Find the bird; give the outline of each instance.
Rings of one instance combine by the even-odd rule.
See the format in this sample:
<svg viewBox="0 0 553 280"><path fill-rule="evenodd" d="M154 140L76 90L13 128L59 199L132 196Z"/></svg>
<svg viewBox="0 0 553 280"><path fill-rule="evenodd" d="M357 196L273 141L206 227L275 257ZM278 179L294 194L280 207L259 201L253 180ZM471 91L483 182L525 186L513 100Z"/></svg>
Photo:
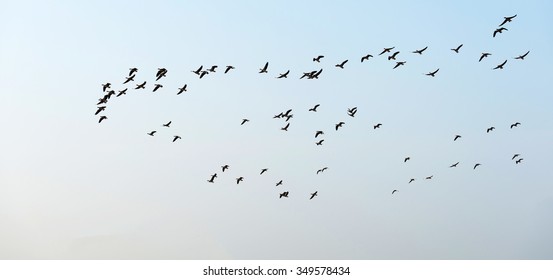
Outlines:
<svg viewBox="0 0 553 280"><path fill-rule="evenodd" d="M98 108L95 113L95 115L99 115L98 114L106 109L106 106L98 106Z"/></svg>
<svg viewBox="0 0 553 280"><path fill-rule="evenodd" d="M361 58L361 63L366 60L369 60L370 57L374 57L370 54L368 54L362 57Z"/></svg>
<svg viewBox="0 0 553 280"><path fill-rule="evenodd" d="M416 180L413 178L412 177L409 181L409 183L414 182Z"/></svg>
<svg viewBox="0 0 553 280"><path fill-rule="evenodd" d="M393 55L388 56L388 60L396 60L396 56L401 52L397 51L392 54Z"/></svg>
<svg viewBox="0 0 553 280"><path fill-rule="evenodd" d="M422 49L413 51L412 53L418 53L419 55L423 55L421 54L429 47L427 46Z"/></svg>
<svg viewBox="0 0 553 280"><path fill-rule="evenodd" d="M273 117L274 118L282 118L283 117L283 113L282 112L278 114Z"/></svg>
<svg viewBox="0 0 553 280"><path fill-rule="evenodd" d="M291 118L293 117L293 114L289 114L291 115L288 115L284 118L286 118L285 120L287 123L290 119Z"/></svg>
<svg viewBox="0 0 553 280"><path fill-rule="evenodd" d="M451 49L453 51L457 53L459 53L460 48L464 45L462 44L460 44L457 48Z"/></svg>
<svg viewBox="0 0 553 280"><path fill-rule="evenodd" d="M283 184L283 180L281 180L275 184L277 185L275 186L279 186Z"/></svg>
<svg viewBox="0 0 553 280"><path fill-rule="evenodd" d="M322 144L324 141L324 139L319 140L317 143L316 141L316 145L322 145Z"/></svg>
<svg viewBox="0 0 553 280"><path fill-rule="evenodd" d="M318 71L317 71L313 74L308 77L308 79L318 79L319 75L322 73L323 69L322 68Z"/></svg>
<svg viewBox="0 0 553 280"><path fill-rule="evenodd" d="M222 170L222 172L225 172L225 169L226 171L229 167L229 165L227 164L223 166L221 166Z"/></svg>
<svg viewBox="0 0 553 280"><path fill-rule="evenodd" d="M210 176L212 177L208 180L206 180L210 183L214 183L214 179L217 177L217 173L214 174Z"/></svg>
<svg viewBox="0 0 553 280"><path fill-rule="evenodd" d="M523 158L520 158L514 162L517 164L518 164L522 162Z"/></svg>
<svg viewBox="0 0 553 280"><path fill-rule="evenodd" d="M290 123L287 123L286 126L282 127L281 130L286 131L288 131L288 129L290 125Z"/></svg>
<svg viewBox="0 0 553 280"><path fill-rule="evenodd" d="M392 195L397 192L399 191L395 189L392 191Z"/></svg>
<svg viewBox="0 0 553 280"><path fill-rule="evenodd" d="M499 69L503 69L503 66L506 64L507 60L504 61L504 62L498 65L494 68L491 70Z"/></svg>
<svg viewBox="0 0 553 280"><path fill-rule="evenodd" d="M104 92L108 89L110 88L111 84L112 83L107 82L109 83L103 84L102 83L103 92Z"/></svg>
<svg viewBox="0 0 553 280"><path fill-rule="evenodd" d="M312 71L310 72L303 72L302 76L299 78L302 79L306 77L309 79L311 77L316 73L316 71Z"/></svg>
<svg viewBox="0 0 553 280"><path fill-rule="evenodd" d="M179 88L179 90L177 94L177 95L181 95L180 94L187 91L187 84L186 84L181 88Z"/></svg>
<svg viewBox="0 0 553 280"><path fill-rule="evenodd" d="M520 156L520 154L514 154L512 158L513 161L514 159Z"/></svg>
<svg viewBox="0 0 553 280"><path fill-rule="evenodd" d="M410 160L410 157L406 157L404 160L404 162L408 162L406 161Z"/></svg>
<svg viewBox="0 0 553 280"><path fill-rule="evenodd" d="M323 135L324 133L325 132L318 130L320 131L316 131L315 136L316 139L319 135Z"/></svg>
<svg viewBox="0 0 553 280"><path fill-rule="evenodd" d="M344 65L349 61L347 60L345 60L339 64L337 64L334 66L342 69L344 69Z"/></svg>
<svg viewBox="0 0 553 280"><path fill-rule="evenodd" d="M158 68L158 72L156 74L156 81L162 78L163 77L165 77L167 72L167 69L163 68Z"/></svg>
<svg viewBox="0 0 553 280"><path fill-rule="evenodd" d="M205 75L209 74L209 71L205 70L201 72L199 78L202 79Z"/></svg>
<svg viewBox="0 0 553 280"><path fill-rule="evenodd" d="M173 121L169 121L169 122L162 125L165 127L170 127L170 126L172 122Z"/></svg>
<svg viewBox="0 0 553 280"><path fill-rule="evenodd" d="M513 59L517 59L524 60L524 58L528 55L530 51L528 51L524 54L516 57Z"/></svg>
<svg viewBox="0 0 553 280"><path fill-rule="evenodd" d="M429 180L433 178L433 175L427 177L424 179Z"/></svg>
<svg viewBox="0 0 553 280"><path fill-rule="evenodd" d="M355 110L348 110L347 114L352 117L354 117L357 112L356 108Z"/></svg>
<svg viewBox="0 0 553 280"><path fill-rule="evenodd" d="M321 59L325 57L322 55L318 55L317 57L313 58L313 61L316 62L320 62L320 58Z"/></svg>
<svg viewBox="0 0 553 280"><path fill-rule="evenodd" d="M136 89L144 89L146 84L146 81L145 81L141 84L137 84L135 88Z"/></svg>
<svg viewBox="0 0 553 280"><path fill-rule="evenodd" d="M504 17L504 21L498 26L500 27L506 23L509 22L511 22L513 18L514 18L518 15L515 14L514 16L506 17Z"/></svg>
<svg viewBox="0 0 553 280"><path fill-rule="evenodd" d="M279 197L280 198L284 197L287 198L288 198L288 196L289 192L287 191L282 193L281 193Z"/></svg>
<svg viewBox="0 0 553 280"><path fill-rule="evenodd" d="M436 71L430 72L426 74L425 75L433 77L435 77L435 74L441 69L437 68L439 69L434 70Z"/></svg>
<svg viewBox="0 0 553 280"><path fill-rule="evenodd" d="M338 128L342 127L345 123L343 122L339 122L339 123L335 125L336 132L338 129Z"/></svg>
<svg viewBox="0 0 553 280"><path fill-rule="evenodd" d="M522 124L520 122L516 122L516 123L510 125L511 130L513 127L519 127L517 126Z"/></svg>
<svg viewBox="0 0 553 280"><path fill-rule="evenodd" d="M493 37L495 37L497 33L502 33L504 31L508 31L508 29L503 27L496 29L493 33Z"/></svg>
<svg viewBox="0 0 553 280"><path fill-rule="evenodd" d="M279 74L278 78L277 76L276 78L280 79L281 78L287 78L288 73L289 75L290 70L287 71L287 72Z"/></svg>
<svg viewBox="0 0 553 280"><path fill-rule="evenodd" d="M249 122L249 119L243 119L241 123L241 125L243 125L247 122Z"/></svg>
<svg viewBox="0 0 553 280"><path fill-rule="evenodd" d="M117 97L121 96L122 95L126 94L126 93L128 89L128 88L123 89L125 90L120 90L118 94L117 93Z"/></svg>
<svg viewBox="0 0 553 280"><path fill-rule="evenodd" d="M450 168L457 167L457 166L459 163L460 162L456 162L456 163L451 165Z"/></svg>
<svg viewBox="0 0 553 280"><path fill-rule="evenodd" d="M213 65L210 69L207 70L210 72L216 72L216 68L219 67L217 65Z"/></svg>
<svg viewBox="0 0 553 280"><path fill-rule="evenodd" d="M138 69L134 67L133 68L129 68L130 71L128 76L132 76L133 74L134 73L138 71Z"/></svg>
<svg viewBox="0 0 553 280"><path fill-rule="evenodd" d="M487 128L486 131L488 134L491 130L492 131L496 128L492 126L492 127Z"/></svg>
<svg viewBox="0 0 553 280"><path fill-rule="evenodd" d="M243 177L239 177L236 179L237 183L238 184L245 179Z"/></svg>
<svg viewBox="0 0 553 280"><path fill-rule="evenodd" d="M99 122L100 124L103 120L107 119L107 116L100 116L98 124Z"/></svg>
<svg viewBox="0 0 553 280"><path fill-rule="evenodd" d="M324 167L321 169L317 170L316 174L318 174L322 172L323 172L328 169L328 167Z"/></svg>
<svg viewBox="0 0 553 280"><path fill-rule="evenodd" d="M158 131L153 130L155 131L150 131L152 132L146 134L149 134L147 135L154 136L154 134Z"/></svg>
<svg viewBox="0 0 553 280"><path fill-rule="evenodd" d="M226 68L224 72L224 74L228 73L230 70L235 69L235 67L230 65L228 66L226 66Z"/></svg>
<svg viewBox="0 0 553 280"><path fill-rule="evenodd" d="M454 140L455 141L460 138L462 137L459 135L455 135Z"/></svg>
<svg viewBox="0 0 553 280"><path fill-rule="evenodd" d="M266 62L266 63L262 69L261 67L259 73L267 73L267 70L269 62Z"/></svg>
<svg viewBox="0 0 553 280"><path fill-rule="evenodd" d="M292 111L292 109L288 109L283 115L283 117L285 117L289 116L289 115Z"/></svg>
<svg viewBox="0 0 553 280"><path fill-rule="evenodd" d="M473 170L477 168L477 167L481 165L480 163L476 163L473 168Z"/></svg>
<svg viewBox="0 0 553 280"><path fill-rule="evenodd" d="M268 168L263 168L260 173L260 175L261 175L268 171Z"/></svg>
<svg viewBox="0 0 553 280"><path fill-rule="evenodd" d="M181 137L177 135L175 135L172 142L174 142L179 139L181 139Z"/></svg>
<svg viewBox="0 0 553 280"><path fill-rule="evenodd" d="M159 84L155 84L154 87L153 92L157 91L159 88L163 87L163 85Z"/></svg>
<svg viewBox="0 0 553 280"><path fill-rule="evenodd" d="M315 193L311 193L310 200L312 200L316 195L317 197L318 191L313 192Z"/></svg>
<svg viewBox="0 0 553 280"><path fill-rule="evenodd" d="M125 78L126 79L124 83L122 84L125 84L131 81L134 81L135 75L130 76Z"/></svg>
<svg viewBox="0 0 553 280"><path fill-rule="evenodd" d="M309 109L308 111L317 112L317 108L321 105L320 104L316 104L314 107Z"/></svg>
<svg viewBox="0 0 553 280"><path fill-rule="evenodd" d="M202 65L196 70L190 71L192 72L196 74L196 75L200 75L201 72L203 68L203 65Z"/></svg>
<svg viewBox="0 0 553 280"><path fill-rule="evenodd" d="M381 55L385 53L389 52L396 47L392 47L390 48L384 48L383 51L378 55Z"/></svg>
<svg viewBox="0 0 553 280"><path fill-rule="evenodd" d="M482 53L479 59L479 62L483 60L482 59L487 57L491 55L491 53L485 53L487 52L483 53Z"/></svg>
<svg viewBox="0 0 553 280"><path fill-rule="evenodd" d="M400 66L404 65L406 62L407 61L402 61L400 62L396 62L396 64L393 69L395 69Z"/></svg>
<svg viewBox="0 0 553 280"><path fill-rule="evenodd" d="M375 125L374 124L373 129L375 129L379 128L383 125L380 123L379 123Z"/></svg>

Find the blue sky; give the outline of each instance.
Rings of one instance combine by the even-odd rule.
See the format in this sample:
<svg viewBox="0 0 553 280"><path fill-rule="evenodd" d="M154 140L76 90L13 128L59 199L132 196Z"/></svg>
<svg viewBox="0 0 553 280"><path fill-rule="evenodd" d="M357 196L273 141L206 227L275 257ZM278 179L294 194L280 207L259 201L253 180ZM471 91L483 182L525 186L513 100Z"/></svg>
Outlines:
<svg viewBox="0 0 553 280"><path fill-rule="evenodd" d="M70 1L6 1L0 13L0 121L2 125L0 175L0 258L293 259L552 259L553 193L550 182L553 132L549 66L552 61L551 3L546 1L489 1L485 3L447 2L442 1L379 3L355 1L153 1L95 1L87 4ZM127 95L110 100L102 124L94 114L103 83L109 82L119 91L130 67L139 68L134 84L147 80L147 90L129 89ZM393 70L394 63L377 54L385 47L395 47L405 65ZM271 116L293 108L289 132L279 130L285 123ZM164 87L152 94L156 70L162 66L168 69L167 77L160 80ZM218 64L218 71L201 79L189 71ZM299 80L300 73L324 68L319 80ZM518 15L504 26L510 29L493 38L492 34L505 16ZM315 146L314 131L324 130L324 145ZM346 108L359 107L356 117L347 117ZM522 164L517 165L510 159L515 152L521 154ZM269 61L269 74L259 74L257 70ZM219 176L213 185L205 181L216 171ZM279 73L290 71L289 79L274 79ZM188 92L177 96L177 89L188 83ZM504 70L490 70L507 58ZM228 74L221 74L225 65L237 67ZM278 199L279 192L290 191L289 199ZM347 123L337 132L333 127L339 120ZM360 58L368 53L375 57L360 64ZM343 71L333 65L349 59ZM423 56L410 53L427 45ZM325 55L320 64L311 61L316 55ZM321 104L317 113L307 112L314 104ZM232 166L227 174L219 171L223 164ZM530 50L524 61L512 59ZM422 75L439 68L435 78ZM481 52L493 53L478 63ZM464 44L457 55L449 49ZM517 120L523 124L515 129L508 127ZM320 175L314 173L326 165L329 169ZM314 190L319 194L314 200L307 199ZM259 177L260 168L270 168L267 173ZM172 144L172 136L180 135L182 139ZM490 125L497 129L490 133L484 132ZM243 117L252 121L240 127ZM455 134L463 135L459 141L452 141ZM237 186L234 178L246 178ZM154 138L145 134L157 129ZM161 125L172 120L170 129ZM448 166L460 161L458 169ZM382 123L380 130L371 126Z"/></svg>

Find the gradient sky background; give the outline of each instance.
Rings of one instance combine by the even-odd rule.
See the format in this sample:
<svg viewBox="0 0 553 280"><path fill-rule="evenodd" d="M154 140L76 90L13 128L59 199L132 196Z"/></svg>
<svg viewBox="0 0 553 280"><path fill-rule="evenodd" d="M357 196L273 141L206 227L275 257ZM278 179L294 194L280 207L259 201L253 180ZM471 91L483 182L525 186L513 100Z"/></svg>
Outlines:
<svg viewBox="0 0 553 280"><path fill-rule="evenodd" d="M553 190L552 186L553 120L550 67L553 60L553 4L549 1L425 1L421 3L407 1L145 1L2 1L0 16L0 148L0 259L56 258L199 259L553 259ZM105 112L109 119L100 124L94 114L103 83L110 82L119 91L130 66L139 68L135 82L130 83L127 95L111 99ZM398 59L408 63L392 71L394 64L378 54L385 46L399 49ZM279 130L285 123L271 116L292 108L294 116L288 133ZM161 90L151 93L158 66L169 69ZM190 70L219 64L219 71L200 80ZM518 15L496 39L491 34L505 16ZM325 68L318 80L298 80L302 72ZM314 131L324 130L324 145L315 146ZM134 91L133 85L148 80L147 90ZM519 152L525 161L517 166L510 157ZM355 119L346 115L346 108L359 107ZM224 76L222 67L231 64L237 68ZM189 92L176 96L177 89L186 83ZM219 175L214 185L205 181L216 171ZM269 60L269 74L256 73ZM490 70L508 58L505 70ZM428 49L422 56L410 53L427 45ZM346 59L350 59L342 71L333 66ZM336 133L333 125L342 120L347 123ZM360 57L369 53L376 56L361 64ZM434 79L422 74L441 68ZM489 52L493 55L478 63L481 52ZM311 60L318 54L326 55L318 65ZM274 79L290 68L289 79ZM281 191L290 191L289 199L278 199ZM511 59L530 50L524 61ZM221 174L220 165L230 164L230 171ZM306 111L317 103L321 104L317 113ZM523 124L514 130L508 127L517 120ZM459 55L449 50L463 43ZM315 175L317 168L330 167L323 174ZM239 186L234 181L239 175L246 178ZM308 195L316 190L320 195L311 201ZM172 143L172 135L182 135L182 140ZM248 118L252 121L240 127L241 118ZM171 129L160 126L171 119ZM155 138L145 134L157 129ZM455 133L464 137L453 143ZM259 177L261 167L270 171ZM459 168L448 167L459 160ZM489 126L498 128L487 135ZM281 178L284 186L274 187Z"/></svg>

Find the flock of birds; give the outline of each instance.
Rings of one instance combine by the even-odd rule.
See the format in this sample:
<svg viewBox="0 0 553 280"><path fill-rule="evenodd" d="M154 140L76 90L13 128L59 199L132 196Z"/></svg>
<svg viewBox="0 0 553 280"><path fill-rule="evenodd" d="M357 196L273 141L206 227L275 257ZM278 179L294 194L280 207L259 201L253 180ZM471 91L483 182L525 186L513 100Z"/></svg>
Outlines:
<svg viewBox="0 0 553 280"><path fill-rule="evenodd" d="M129 88L125 88L116 92L112 87L112 83L108 82L102 85L102 91L104 95L98 100L95 115L98 115L106 110L108 102L112 96L119 97L126 94ZM396 62L392 69L405 65L407 61L396 61L398 56L401 52L396 50L395 47L385 47L378 55L378 57L388 53L387 60ZM288 131L293 117L292 109L288 109L273 116L274 119L284 119L285 125L279 129L283 131ZM159 81L167 75L168 70L164 68L158 68L155 78L155 82L152 88L153 93L164 87ZM214 65L209 68L204 69L203 65L195 70L190 71L202 79L207 75L217 72L218 65ZM503 21L493 33L494 37L509 29L502 27L513 20L517 15L505 17ZM307 72L303 72L299 79L318 79L324 69L320 69ZM134 82L138 71L138 68L130 68L128 75L124 79L123 85ZM316 146L323 145L325 139L321 138L326 134L321 130L317 130L314 135ZM358 110L357 107L347 108L347 116L354 118ZM520 154L514 154L511 159L516 164L522 163L523 159ZM144 81L135 85L134 90L142 90L146 89L147 81ZM268 73L269 65L268 61L260 68L258 73L263 74ZM176 89L176 96L188 91L187 90L187 83L180 88ZM334 66L339 69L344 69L349 60L346 59ZM216 172L207 179L207 183L215 183L215 179L218 178L218 173ZM287 78L291 70L287 70L274 78L281 79ZM428 49L428 45L423 48L412 51L415 54L422 55ZM480 62L493 54L486 52L482 52L478 60ZM375 57L370 54L366 54L360 58L361 63ZM441 68L439 68L424 74L434 78ZM233 65L228 65L222 73L227 74L236 68ZM346 124L343 120L334 125L335 132ZM507 62L507 59L492 69L494 70L503 69ZM279 198L289 198L289 191L284 191L278 194ZM316 63L320 63L325 56L319 55L311 59ZM316 113L321 104L317 104L307 110L310 112ZM517 60L524 60L530 51L513 58ZM460 44L455 48L450 49L455 53L459 53L464 44ZM245 176L240 176L235 179L237 185L244 181ZM227 163L221 167L221 172L225 173L230 167ZM315 198L318 194L317 189L308 196L310 200ZM98 124L109 118L105 114L99 117ZM510 130L518 127L522 123L516 122L510 125ZM246 125L250 120L247 118L243 118L239 125ZM328 170L328 167L324 167L316 171L316 175ZM153 137L157 132L157 130L152 130L145 134ZM454 134L453 141L459 141L463 136ZM382 127L382 123L373 124L373 129L378 129ZM171 142L175 142L182 137L178 135L174 135ZM269 169L264 167L258 175L264 175ZM486 129L486 133L494 132L495 128L493 126ZM172 121L162 124L163 127L170 128ZM455 162L448 167L451 168L456 168L460 162ZM282 179L274 184L278 187L284 184ZM424 181L433 179L434 175L424 177ZM412 159L408 156L403 159L404 164ZM481 163L474 163L473 170L482 165ZM408 184L413 183L417 178L410 178ZM397 193L399 189L393 189L391 194Z"/></svg>

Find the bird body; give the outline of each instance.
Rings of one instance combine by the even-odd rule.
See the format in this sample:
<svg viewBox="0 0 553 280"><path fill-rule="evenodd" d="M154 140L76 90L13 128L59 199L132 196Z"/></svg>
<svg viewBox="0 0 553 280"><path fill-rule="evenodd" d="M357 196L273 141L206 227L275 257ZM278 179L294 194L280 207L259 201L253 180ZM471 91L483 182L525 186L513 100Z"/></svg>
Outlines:
<svg viewBox="0 0 553 280"><path fill-rule="evenodd" d="M503 69L504 65L508 62L507 61L506 59L504 62L498 65L494 68L492 69L494 70L499 69Z"/></svg>
<svg viewBox="0 0 553 280"><path fill-rule="evenodd" d="M170 127L170 126L172 122L173 121L169 121L169 122L162 125L165 127Z"/></svg>
<svg viewBox="0 0 553 280"><path fill-rule="evenodd" d="M459 163L460 162L456 162L456 163L451 165L450 168L457 167Z"/></svg>
<svg viewBox="0 0 553 280"><path fill-rule="evenodd" d="M229 72L230 70L235 69L235 67L230 65L228 66L226 66L226 68L224 72L225 74Z"/></svg>
<svg viewBox="0 0 553 280"><path fill-rule="evenodd" d="M266 62L266 63L262 69L261 67L259 73L267 73L268 66L269 62Z"/></svg>
<svg viewBox="0 0 553 280"><path fill-rule="evenodd" d="M517 59L524 60L524 58L528 55L530 51L528 51L524 54L516 57L513 59Z"/></svg>
<svg viewBox="0 0 553 280"><path fill-rule="evenodd" d="M222 166L221 169L222 167L222 172L225 172L229 167L228 163L227 165Z"/></svg>
<svg viewBox="0 0 553 280"><path fill-rule="evenodd" d="M100 124L103 120L107 119L107 116L100 116L98 124L99 122Z"/></svg>
<svg viewBox="0 0 553 280"><path fill-rule="evenodd" d="M180 94L187 91L187 84L186 84L181 88L179 88L179 90L177 94L177 95L181 95Z"/></svg>
<svg viewBox="0 0 553 280"><path fill-rule="evenodd" d="M284 198L288 198L289 192L287 191L282 193L279 195L279 198L286 197Z"/></svg>
<svg viewBox="0 0 553 280"><path fill-rule="evenodd" d="M461 44L456 48L450 50L454 51L455 53L459 53L460 48L464 45L462 44Z"/></svg>
<svg viewBox="0 0 553 280"><path fill-rule="evenodd" d="M243 125L247 122L249 122L249 119L243 119L241 123L241 125Z"/></svg>
<svg viewBox="0 0 553 280"><path fill-rule="evenodd" d="M396 56L401 52L397 51L392 54L393 55L388 56L388 60L396 60Z"/></svg>
<svg viewBox="0 0 553 280"><path fill-rule="evenodd" d="M263 168L260 173L260 175L261 175L268 171L268 168Z"/></svg>
<svg viewBox="0 0 553 280"><path fill-rule="evenodd" d="M317 143L316 141L316 145L322 145L322 144L324 141L324 139L319 140Z"/></svg>
<svg viewBox="0 0 553 280"><path fill-rule="evenodd" d="M319 135L323 135L324 133L325 132L318 130L320 131L316 131L315 136L316 139Z"/></svg>
<svg viewBox="0 0 553 280"><path fill-rule="evenodd" d="M349 61L347 60L345 60L339 64L337 64L334 66L342 69L344 69L344 65Z"/></svg>
<svg viewBox="0 0 553 280"><path fill-rule="evenodd" d="M135 89L144 89L147 82L145 80L143 83L139 84L136 85Z"/></svg>
<svg viewBox="0 0 553 280"><path fill-rule="evenodd" d="M311 193L310 200L311 200L316 196L318 195L318 191L313 192L315 193Z"/></svg>
<svg viewBox="0 0 553 280"><path fill-rule="evenodd" d="M370 54L368 54L364 56L361 58L361 63L366 60L369 60L370 57L374 57Z"/></svg>
<svg viewBox="0 0 553 280"><path fill-rule="evenodd" d="M454 140L455 141L463 136L459 135L455 135Z"/></svg>
<svg viewBox="0 0 553 280"><path fill-rule="evenodd" d="M421 54L429 47L427 46L422 49L413 51L413 53L418 53L419 55L423 55Z"/></svg>
<svg viewBox="0 0 553 280"><path fill-rule="evenodd" d="M174 142L179 139L181 139L181 137L177 135L175 135L172 142Z"/></svg>
<svg viewBox="0 0 553 280"><path fill-rule="evenodd" d="M313 59L314 62L320 62L320 58L321 59L325 57L322 55L320 55L314 58Z"/></svg>
<svg viewBox="0 0 553 280"><path fill-rule="evenodd" d="M515 122L517 123L511 124L510 128L512 129L514 127L519 127L517 126L522 124L519 122Z"/></svg>
<svg viewBox="0 0 553 280"><path fill-rule="evenodd" d="M154 87L153 92L157 91L159 88L163 87L163 85L159 84L155 84Z"/></svg>
<svg viewBox="0 0 553 280"><path fill-rule="evenodd" d="M335 125L335 129L337 132L338 128L342 127L345 123L343 122L339 122L339 123Z"/></svg>
<svg viewBox="0 0 553 280"><path fill-rule="evenodd" d="M407 61L399 61L401 62L396 62L396 64L393 69L395 69L400 66L404 65L406 62Z"/></svg>
<svg viewBox="0 0 553 280"><path fill-rule="evenodd" d="M392 47L390 48L384 48L383 51L378 55L381 55L385 53L389 52L395 48L396 47Z"/></svg>
<svg viewBox="0 0 553 280"><path fill-rule="evenodd" d="M425 75L433 77L435 77L435 74L441 69L437 68L439 69L434 70L436 71L430 72L426 74Z"/></svg>
<svg viewBox="0 0 553 280"><path fill-rule="evenodd" d="M479 59L479 62L483 60L482 59L487 57L491 55L491 53L482 53Z"/></svg>
<svg viewBox="0 0 553 280"><path fill-rule="evenodd" d="M473 170L477 168L477 167L481 165L480 163L476 163L473 168Z"/></svg>
<svg viewBox="0 0 553 280"><path fill-rule="evenodd" d="M490 127L486 129L486 133L490 133L489 132L494 130L496 128L492 126L493 127Z"/></svg>
<svg viewBox="0 0 553 280"><path fill-rule="evenodd" d="M244 178L243 177L239 177L236 179L237 183L238 184L244 180Z"/></svg>
<svg viewBox="0 0 553 280"><path fill-rule="evenodd" d="M290 125L290 123L287 123L286 126L282 127L281 130L286 131L288 131L288 129Z"/></svg>
<svg viewBox="0 0 553 280"><path fill-rule="evenodd" d="M320 104L316 104L314 107L309 109L309 111L316 112L317 112L317 108L321 105Z"/></svg>
<svg viewBox="0 0 553 280"><path fill-rule="evenodd" d="M375 125L374 124L373 129L375 129L379 128L383 125L380 123L379 123Z"/></svg>
<svg viewBox="0 0 553 280"><path fill-rule="evenodd" d="M515 14L514 16L506 17L504 17L504 21L498 26L500 27L506 23L509 22L511 22L513 18L514 18L518 15Z"/></svg>
<svg viewBox="0 0 553 280"><path fill-rule="evenodd" d="M493 37L496 37L497 32L498 33L502 33L504 31L508 31L508 29L503 27L496 29L493 33Z"/></svg>
<svg viewBox="0 0 553 280"><path fill-rule="evenodd" d="M275 184L277 185L275 186L279 186L283 184L283 180L281 180Z"/></svg>
<svg viewBox="0 0 553 280"><path fill-rule="evenodd" d="M147 135L154 136L154 134L158 131L153 130L155 131L150 131L152 132L146 134L149 134Z"/></svg>

